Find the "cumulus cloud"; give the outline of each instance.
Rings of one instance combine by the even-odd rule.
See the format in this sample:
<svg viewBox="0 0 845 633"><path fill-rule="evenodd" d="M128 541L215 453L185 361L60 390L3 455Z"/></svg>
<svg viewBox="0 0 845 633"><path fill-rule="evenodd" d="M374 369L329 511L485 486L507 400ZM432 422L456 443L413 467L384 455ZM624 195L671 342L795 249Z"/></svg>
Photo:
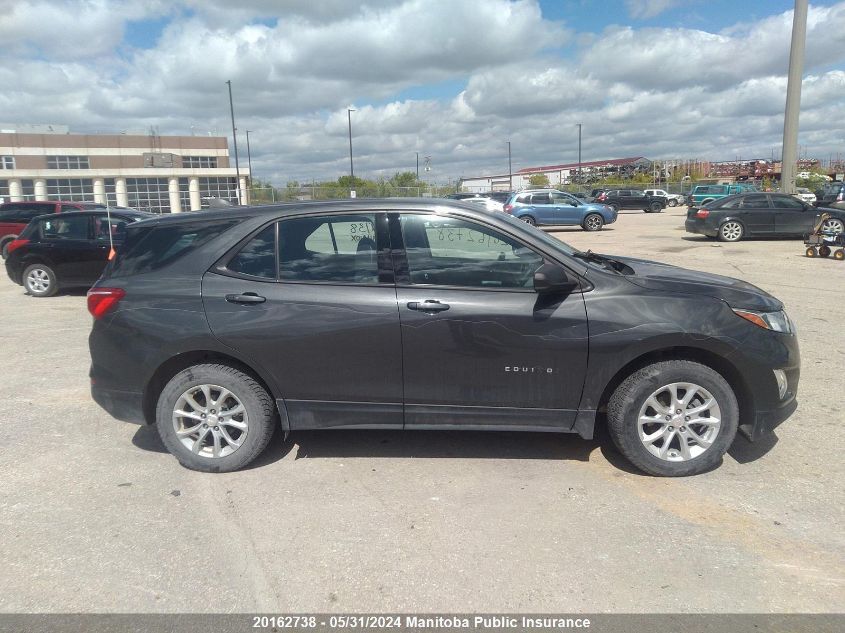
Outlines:
<svg viewBox="0 0 845 633"><path fill-rule="evenodd" d="M624 0L630 16L635 19L647 19L655 17L663 12L680 4L679 0Z"/></svg>
<svg viewBox="0 0 845 633"><path fill-rule="evenodd" d="M232 78L239 129L251 129L252 164L258 176L278 183L337 177L348 170L347 108L352 106L356 174L377 176L415 167L416 154L433 157L430 177L438 181L507 170L507 141L512 142L514 168L573 161L577 158L577 123L582 124L584 160L625 156L722 158L766 156L781 143L791 11L714 32L690 29L610 27L597 38L582 38L576 26L546 20L534 0L366 0L362 3L246 0L233 7L221 0L121 3L88 0L74 3L0 0L10 19L0 22L0 36L7 40L6 63L0 66L0 110L6 123L57 123L81 132L157 128L162 133L229 133L227 80ZM808 21L807 62L802 99L801 142L823 156L841 150L845 93L845 30L830 27L845 22L845 1L811 8ZM136 20L167 15L170 21L151 49L127 50L120 35ZM52 15L76 26L56 35L54 43L39 40L39 27ZM434 90L429 98L402 98L402 93L425 94L424 86L446 84L452 91ZM631 2L628 9L643 16L661 3ZM75 52L60 51L78 40Z"/></svg>

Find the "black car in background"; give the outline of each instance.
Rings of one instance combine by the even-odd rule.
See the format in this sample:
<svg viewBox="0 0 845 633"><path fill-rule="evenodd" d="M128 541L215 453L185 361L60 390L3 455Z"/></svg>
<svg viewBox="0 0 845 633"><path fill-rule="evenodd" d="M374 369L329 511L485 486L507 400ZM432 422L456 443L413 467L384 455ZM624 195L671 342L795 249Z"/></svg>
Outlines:
<svg viewBox="0 0 845 633"><path fill-rule="evenodd" d="M824 210L832 216L824 222L823 230L838 233L845 231L845 210L817 208L789 194L769 193L746 193L729 196L688 210L685 225L686 231L716 238L722 241L735 242L747 237L764 237L769 236L802 237L812 230L819 214Z"/></svg>
<svg viewBox="0 0 845 633"><path fill-rule="evenodd" d="M643 190L618 189L616 190L608 190L601 193L595 198L595 201L606 205L617 211L623 209L638 209L647 212L659 212L668 206L668 198L661 196L654 196L646 194Z"/></svg>
<svg viewBox="0 0 845 633"><path fill-rule="evenodd" d="M596 422L605 418L613 441L630 461L648 473L675 476L699 473L717 465L739 431L756 440L794 411L800 370L798 341L780 300L745 282L647 261L582 252L508 215L432 199L357 200L234 208L201 219L192 214L178 214L128 225L123 247L88 294L88 306L94 320L90 338L92 396L115 417L156 425L165 446L185 467L219 473L244 467L266 447L274 430L379 428L570 432L591 439Z"/></svg>
<svg viewBox="0 0 845 633"><path fill-rule="evenodd" d="M126 225L142 219L151 218L156 215L129 209L112 207L109 214L105 208L91 211L66 212L35 217L15 240L8 245L5 265L8 275L13 282L24 286L29 294L35 297L49 297L63 287L90 287L99 277L107 263L112 247L118 248L124 239Z"/></svg>

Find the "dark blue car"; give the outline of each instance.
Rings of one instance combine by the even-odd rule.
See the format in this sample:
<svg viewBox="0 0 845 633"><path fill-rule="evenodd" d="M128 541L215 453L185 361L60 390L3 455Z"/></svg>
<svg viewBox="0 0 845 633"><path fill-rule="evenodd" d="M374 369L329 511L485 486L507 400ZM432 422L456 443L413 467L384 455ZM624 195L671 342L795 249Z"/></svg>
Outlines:
<svg viewBox="0 0 845 633"><path fill-rule="evenodd" d="M577 225L588 231L597 231L602 229L604 225L616 222L618 212L603 204L585 202L568 193L547 189L521 191L513 195L504 206L504 211L531 225Z"/></svg>

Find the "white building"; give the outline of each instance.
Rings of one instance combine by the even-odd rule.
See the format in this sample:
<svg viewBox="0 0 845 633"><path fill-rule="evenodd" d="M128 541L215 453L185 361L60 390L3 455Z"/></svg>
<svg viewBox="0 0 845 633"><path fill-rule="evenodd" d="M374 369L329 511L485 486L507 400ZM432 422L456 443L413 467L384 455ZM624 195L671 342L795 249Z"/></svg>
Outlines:
<svg viewBox="0 0 845 633"><path fill-rule="evenodd" d="M71 134L63 126L21 126L12 130L0 125L0 197L3 201L52 200L92 201L162 213L201 209L209 198L223 198L237 205L239 196L245 205L248 201L248 169L241 167L239 181L234 166L230 165L227 138L217 136L170 136L131 134Z"/></svg>

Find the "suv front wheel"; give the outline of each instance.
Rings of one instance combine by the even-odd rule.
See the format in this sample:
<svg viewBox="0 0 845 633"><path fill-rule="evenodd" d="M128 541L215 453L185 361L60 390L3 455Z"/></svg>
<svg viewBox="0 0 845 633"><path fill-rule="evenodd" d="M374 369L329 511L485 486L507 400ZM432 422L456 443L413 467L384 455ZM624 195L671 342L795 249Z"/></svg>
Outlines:
<svg viewBox="0 0 845 633"><path fill-rule="evenodd" d="M725 379L712 368L692 361L675 360L655 363L636 371L618 386L608 404L607 415L608 429L614 443L627 459L644 472L659 476L685 476L699 474L717 466L735 438L738 426L739 408L735 394Z"/></svg>
<svg viewBox="0 0 845 633"><path fill-rule="evenodd" d="M202 364L190 367L175 375L164 388L159 397L156 413L157 430L166 447L182 465L190 469L206 472L231 472L251 463L266 447L276 426L275 404L267 392L252 376L230 366L221 364Z"/></svg>

